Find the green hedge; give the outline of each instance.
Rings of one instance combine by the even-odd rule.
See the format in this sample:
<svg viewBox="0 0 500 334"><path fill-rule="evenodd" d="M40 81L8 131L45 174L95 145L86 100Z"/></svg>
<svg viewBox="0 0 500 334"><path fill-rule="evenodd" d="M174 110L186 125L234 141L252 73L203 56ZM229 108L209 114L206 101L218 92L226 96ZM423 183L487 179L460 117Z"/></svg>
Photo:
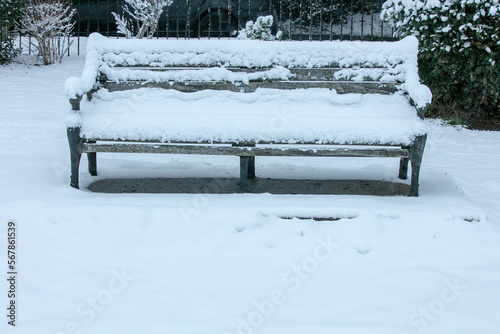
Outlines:
<svg viewBox="0 0 500 334"><path fill-rule="evenodd" d="M458 105L470 118L481 115L498 116L500 112L500 5L498 0L419 0L415 1L401 0L388 0L383 5L383 17L388 20L402 36L413 34L420 40L419 66L421 79L433 90L435 104Z"/></svg>
<svg viewBox="0 0 500 334"><path fill-rule="evenodd" d="M12 41L8 35L8 31L14 24L16 20L20 18L24 4L25 4L24 0L0 0L0 62L5 62L9 61L13 58L19 53L19 49L15 48Z"/></svg>

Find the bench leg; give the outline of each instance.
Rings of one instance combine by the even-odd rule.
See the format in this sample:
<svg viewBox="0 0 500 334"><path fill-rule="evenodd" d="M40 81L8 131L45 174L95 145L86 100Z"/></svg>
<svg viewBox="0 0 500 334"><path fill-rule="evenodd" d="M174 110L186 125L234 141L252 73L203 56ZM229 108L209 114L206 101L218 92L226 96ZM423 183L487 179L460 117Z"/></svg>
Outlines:
<svg viewBox="0 0 500 334"><path fill-rule="evenodd" d="M407 158L401 158L400 160L399 175L399 179L404 180L406 180L408 175L408 171L409 159Z"/></svg>
<svg viewBox="0 0 500 334"><path fill-rule="evenodd" d="M419 195L418 189L419 185L419 175L423 154L427 137L427 135L424 135L416 137L414 142L410 148L410 157L412 173L411 178L411 187L409 196L416 197Z"/></svg>
<svg viewBox="0 0 500 334"><path fill-rule="evenodd" d="M96 152L89 152L91 153L87 153L88 161L88 166L89 172L92 176L96 176L97 174L97 159Z"/></svg>
<svg viewBox="0 0 500 334"><path fill-rule="evenodd" d="M248 192L248 180L254 178L255 178L255 157L245 156L240 156L240 177L239 192L243 193Z"/></svg>
<svg viewBox="0 0 500 334"><path fill-rule="evenodd" d="M69 145L70 150L71 174L70 185L75 188L79 190L79 166L82 153L83 142L80 136L80 128L67 128L67 134Z"/></svg>
<svg viewBox="0 0 500 334"><path fill-rule="evenodd" d="M248 157L248 178L250 179L254 179L255 177L255 156L250 156L252 157Z"/></svg>

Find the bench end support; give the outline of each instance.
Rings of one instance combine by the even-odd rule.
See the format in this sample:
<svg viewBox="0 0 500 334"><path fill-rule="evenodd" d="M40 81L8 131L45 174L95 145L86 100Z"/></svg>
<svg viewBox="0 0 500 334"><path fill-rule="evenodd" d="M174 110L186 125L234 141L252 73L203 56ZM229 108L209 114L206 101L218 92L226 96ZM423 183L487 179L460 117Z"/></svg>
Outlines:
<svg viewBox="0 0 500 334"><path fill-rule="evenodd" d="M414 197L418 197L419 193L418 189L419 185L419 176L422 159L426 141L427 137L427 134L421 135L416 137L413 143L410 148L410 159L412 172L411 179L411 185L410 192L409 196Z"/></svg>
<svg viewBox="0 0 500 334"><path fill-rule="evenodd" d="M407 158L401 158L400 161L399 174L398 178L402 180L406 180L408 176L408 171L409 159Z"/></svg>
<svg viewBox="0 0 500 334"><path fill-rule="evenodd" d="M253 156L240 156L240 178L239 191L240 193L244 193L248 192L248 180L251 179L255 178L255 157Z"/></svg>
<svg viewBox="0 0 500 334"><path fill-rule="evenodd" d="M72 127L67 129L67 135L69 144L70 154L71 170L71 174L70 185L74 188L79 189L79 166L83 148L83 143L82 139L80 135L80 127Z"/></svg>

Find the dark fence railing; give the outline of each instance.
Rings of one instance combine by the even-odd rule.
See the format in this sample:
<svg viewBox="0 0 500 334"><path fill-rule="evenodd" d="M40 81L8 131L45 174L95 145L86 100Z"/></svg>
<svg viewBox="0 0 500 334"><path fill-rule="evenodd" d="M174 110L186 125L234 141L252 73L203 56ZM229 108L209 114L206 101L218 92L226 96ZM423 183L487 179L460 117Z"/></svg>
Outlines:
<svg viewBox="0 0 500 334"><path fill-rule="evenodd" d="M188 38L199 37L230 37L250 20L255 20L258 16L267 15L272 12L271 2L267 0L174 0L171 5L165 8L160 18L157 31L155 36L160 37ZM85 36L92 32L98 32L107 36L117 36L117 27L112 12L122 15L125 1L121 0L73 0L73 7L77 9L75 31L75 35Z"/></svg>
<svg viewBox="0 0 500 334"><path fill-rule="evenodd" d="M163 10L154 38L229 38L236 37L238 31L244 27L247 21L254 20L259 16L273 15L274 21L273 32L283 31L283 39L292 40L343 40L390 41L396 39L393 28L379 18L383 0L221 0L173 0L172 4ZM77 48L74 52L80 53L80 37L86 36L95 31L109 37L119 37L116 24L112 12L123 15L124 0L73 0L72 5L77 11L74 17L75 23L73 34L77 39ZM25 51L33 51L29 36L19 36L19 46L23 45Z"/></svg>
<svg viewBox="0 0 500 334"><path fill-rule="evenodd" d="M160 18L156 35L158 37L190 38L197 37L234 37L236 32L244 27L247 21L254 20L259 16L266 15L273 15L276 23L275 30L280 29L284 34L284 38L294 40L391 40L393 36L392 28L380 20L380 12L383 1L379 0L217 0L174 0L171 5L166 8ZM123 14L124 0L74 0L73 5L77 10L75 32L76 36L85 36L92 32L99 32L107 36L117 36L117 30L114 18L111 13Z"/></svg>

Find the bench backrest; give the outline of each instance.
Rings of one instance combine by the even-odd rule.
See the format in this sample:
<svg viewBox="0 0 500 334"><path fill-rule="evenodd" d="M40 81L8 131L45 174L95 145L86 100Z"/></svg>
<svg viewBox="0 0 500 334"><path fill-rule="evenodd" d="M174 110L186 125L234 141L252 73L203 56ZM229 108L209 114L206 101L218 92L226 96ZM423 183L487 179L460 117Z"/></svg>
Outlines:
<svg viewBox="0 0 500 334"><path fill-rule="evenodd" d="M111 91L150 87L156 87L191 92L206 89L252 92L259 88L289 89L304 88L333 88L339 93L367 93L390 94L400 90L407 92L418 110L423 110L431 100L431 94L428 88L419 83L417 59L419 42L412 36L396 42L295 42L289 41L271 42L251 40L159 40L109 39L97 34L91 34L88 42L86 63L82 78L69 80L66 86L70 98L96 89L105 88Z"/></svg>

